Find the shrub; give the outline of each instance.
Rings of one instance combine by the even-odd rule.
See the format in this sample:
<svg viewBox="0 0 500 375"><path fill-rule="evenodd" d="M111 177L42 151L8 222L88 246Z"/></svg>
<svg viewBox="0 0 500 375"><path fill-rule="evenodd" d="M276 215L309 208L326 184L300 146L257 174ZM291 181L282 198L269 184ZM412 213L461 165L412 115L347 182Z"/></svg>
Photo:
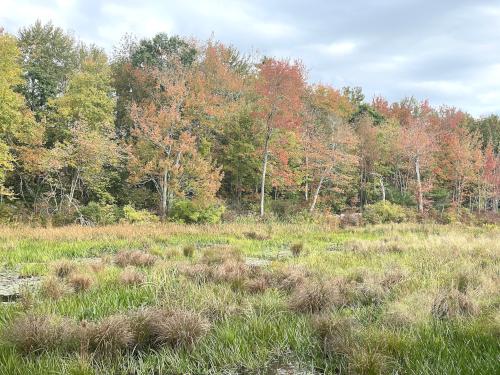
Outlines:
<svg viewBox="0 0 500 375"><path fill-rule="evenodd" d="M181 200L176 202L175 202L169 213L169 218L173 221L184 223L219 223L225 210L223 205L216 204L205 206L196 205L192 200Z"/></svg>
<svg viewBox="0 0 500 375"><path fill-rule="evenodd" d="M189 258L193 257L195 251L195 247L192 245L185 245L183 248L183 254L185 257L189 257Z"/></svg>
<svg viewBox="0 0 500 375"><path fill-rule="evenodd" d="M394 222L398 223L406 221L409 219L409 210L402 206L392 203L388 201L380 201L370 205L365 206L363 214L363 219L369 223L373 224L388 223Z"/></svg>
<svg viewBox="0 0 500 375"><path fill-rule="evenodd" d="M122 221L130 223L154 223L159 221L159 217L155 215L146 210L136 210L132 205L127 205L123 207L123 217Z"/></svg>
<svg viewBox="0 0 500 375"><path fill-rule="evenodd" d="M120 284L121 283L125 285L134 285L141 284L144 282L145 278L144 274L133 267L129 266L127 266L121 273L119 277Z"/></svg>
<svg viewBox="0 0 500 375"><path fill-rule="evenodd" d="M74 349L78 343L77 326L73 321L66 319L49 315L43 315L27 314L16 319L7 326L5 333L5 339L19 351L25 354L45 351L58 348L58 349L69 350Z"/></svg>
<svg viewBox="0 0 500 375"><path fill-rule="evenodd" d="M432 316L438 319L448 319L455 318L459 316L475 316L479 311L478 306L465 294L456 289L453 289L441 292L435 297L431 311Z"/></svg>
<svg viewBox="0 0 500 375"><path fill-rule="evenodd" d="M303 242L297 242L299 243L295 243L290 246L290 249L294 257L298 257L301 253L303 250L304 246Z"/></svg>
<svg viewBox="0 0 500 375"><path fill-rule="evenodd" d="M150 267L156 262L157 258L149 253L139 250L135 250L133 251L121 251L116 254L114 258L114 262L120 267L124 267L132 265L133 266L146 267Z"/></svg>
<svg viewBox="0 0 500 375"><path fill-rule="evenodd" d="M107 225L117 223L123 215L123 211L116 205L112 205L100 204L96 202L91 202L86 206L80 208L80 212L83 218L87 221L95 225Z"/></svg>
<svg viewBox="0 0 500 375"><path fill-rule="evenodd" d="M93 283L93 279L88 275L81 273L72 273L68 279L68 283L71 285L75 292L80 292L88 290L91 287Z"/></svg>

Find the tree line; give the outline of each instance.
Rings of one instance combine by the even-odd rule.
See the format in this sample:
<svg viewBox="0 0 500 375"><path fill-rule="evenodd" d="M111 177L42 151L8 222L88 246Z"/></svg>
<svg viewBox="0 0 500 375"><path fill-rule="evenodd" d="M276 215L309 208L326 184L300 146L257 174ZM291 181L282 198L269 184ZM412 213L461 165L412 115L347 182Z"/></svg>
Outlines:
<svg viewBox="0 0 500 375"><path fill-rule="evenodd" d="M12 220L32 220L56 218L61 221L83 220L89 210L119 210L125 207L131 212L152 212L161 218L191 222L217 221L224 207L231 207L231 211L283 216L301 213L358 211L375 202L392 202L423 214L453 209L497 212L500 189L499 168L500 117L495 114L477 119L459 109L447 106L433 107L412 97L391 103L379 96L367 101L360 87L335 88L329 85L308 83L302 62L244 55L234 48L213 40L202 42L159 33L152 38L139 40L126 35L110 57L99 47L78 42L72 35L49 23L36 22L13 35L0 31L0 214Z"/></svg>

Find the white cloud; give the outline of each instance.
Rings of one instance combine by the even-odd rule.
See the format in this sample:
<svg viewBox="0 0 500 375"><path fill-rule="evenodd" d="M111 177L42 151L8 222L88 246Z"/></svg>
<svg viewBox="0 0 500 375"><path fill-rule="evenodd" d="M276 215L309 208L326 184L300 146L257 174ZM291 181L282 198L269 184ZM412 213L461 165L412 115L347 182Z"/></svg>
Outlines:
<svg viewBox="0 0 500 375"><path fill-rule="evenodd" d="M351 54L355 49L357 47L355 43L350 41L344 41L340 42L335 42L328 44L321 44L316 46L319 51L335 57L344 56Z"/></svg>

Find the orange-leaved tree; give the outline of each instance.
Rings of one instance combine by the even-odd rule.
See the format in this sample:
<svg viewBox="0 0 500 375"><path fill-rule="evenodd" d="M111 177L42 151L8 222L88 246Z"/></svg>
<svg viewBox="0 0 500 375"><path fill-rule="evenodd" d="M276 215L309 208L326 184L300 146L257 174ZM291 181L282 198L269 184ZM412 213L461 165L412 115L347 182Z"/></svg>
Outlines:
<svg viewBox="0 0 500 375"><path fill-rule="evenodd" d="M300 114L303 104L302 98L305 87L304 68L299 62L291 63L287 61L266 58L259 66L259 70L255 88L258 97L255 115L258 121L259 128L264 138L261 177L260 206L260 217L264 216L265 189L268 161L270 150L270 142L275 135L279 135L289 131L299 131L301 115Z"/></svg>

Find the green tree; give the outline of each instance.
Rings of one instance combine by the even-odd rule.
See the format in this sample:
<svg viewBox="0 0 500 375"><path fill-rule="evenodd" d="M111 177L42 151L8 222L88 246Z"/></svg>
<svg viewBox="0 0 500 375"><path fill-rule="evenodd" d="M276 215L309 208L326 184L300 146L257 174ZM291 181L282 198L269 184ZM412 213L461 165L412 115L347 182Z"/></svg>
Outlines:
<svg viewBox="0 0 500 375"><path fill-rule="evenodd" d="M68 77L78 64L78 54L74 39L60 28L53 26L52 23L43 24L38 20L34 25L24 28L19 31L18 43L22 57L22 69L25 80L20 86L20 90L24 95L30 108L36 115L39 121L41 114L50 98L54 98L64 92Z"/></svg>

